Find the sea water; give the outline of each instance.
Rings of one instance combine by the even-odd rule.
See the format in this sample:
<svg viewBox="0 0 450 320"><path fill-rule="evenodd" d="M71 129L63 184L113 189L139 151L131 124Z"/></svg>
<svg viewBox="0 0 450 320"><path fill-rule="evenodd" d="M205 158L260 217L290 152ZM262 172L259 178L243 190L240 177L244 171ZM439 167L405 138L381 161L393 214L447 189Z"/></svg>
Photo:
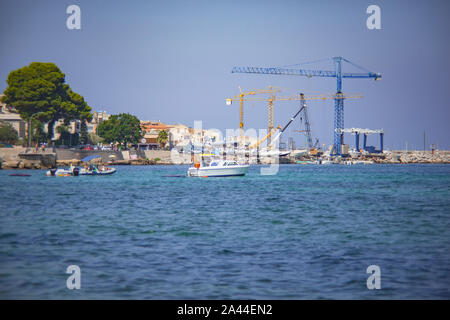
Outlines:
<svg viewBox="0 0 450 320"><path fill-rule="evenodd" d="M281 165L276 175L260 175L261 166L252 166L245 177L206 178L167 177L186 174L187 166L120 166L113 176L45 177L44 171L0 170L0 299L380 299L450 299L450 165ZM79 266L80 289L68 290L66 269L71 265ZM368 290L367 279L372 275L366 271L371 264L380 268L380 289ZM26 173L32 177L9 176L10 173Z"/></svg>

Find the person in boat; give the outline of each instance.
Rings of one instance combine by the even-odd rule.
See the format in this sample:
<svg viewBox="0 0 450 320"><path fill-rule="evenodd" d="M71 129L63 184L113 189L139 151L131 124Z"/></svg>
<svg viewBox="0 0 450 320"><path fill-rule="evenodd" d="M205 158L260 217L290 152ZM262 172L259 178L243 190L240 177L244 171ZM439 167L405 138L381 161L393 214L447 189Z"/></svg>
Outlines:
<svg viewBox="0 0 450 320"><path fill-rule="evenodd" d="M92 165L91 164L90 169L91 172L96 174L100 173L99 169L96 167L98 166Z"/></svg>

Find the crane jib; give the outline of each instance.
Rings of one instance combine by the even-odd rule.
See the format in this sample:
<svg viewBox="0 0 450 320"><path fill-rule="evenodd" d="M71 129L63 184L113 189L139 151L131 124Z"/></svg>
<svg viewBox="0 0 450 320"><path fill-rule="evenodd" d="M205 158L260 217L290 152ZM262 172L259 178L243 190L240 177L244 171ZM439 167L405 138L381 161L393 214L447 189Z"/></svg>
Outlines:
<svg viewBox="0 0 450 320"><path fill-rule="evenodd" d="M315 70L291 69L279 68L269 67L271 68L257 67L233 67L231 73L244 73L265 74L288 75L294 75L310 77L337 77L337 73L333 71ZM368 72L370 73L341 73L341 78L371 78L380 79L382 76L378 73Z"/></svg>
<svg viewBox="0 0 450 320"><path fill-rule="evenodd" d="M303 109L305 109L305 108L303 105L297 112L290 120L283 128L281 131L282 134L294 120Z"/></svg>

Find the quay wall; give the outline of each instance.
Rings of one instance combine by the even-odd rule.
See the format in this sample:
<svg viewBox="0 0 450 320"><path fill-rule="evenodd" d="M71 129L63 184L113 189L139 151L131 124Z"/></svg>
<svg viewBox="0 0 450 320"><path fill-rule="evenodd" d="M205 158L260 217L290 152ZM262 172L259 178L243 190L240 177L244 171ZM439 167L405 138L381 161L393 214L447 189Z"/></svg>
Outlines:
<svg viewBox="0 0 450 320"><path fill-rule="evenodd" d="M32 151L26 154L27 148L21 147L15 147L13 148L0 148L0 168L5 169L45 169L52 168L56 166L56 154L52 152L52 149L47 149L44 151L41 150L37 153L33 148Z"/></svg>
<svg viewBox="0 0 450 320"><path fill-rule="evenodd" d="M109 151L91 150L93 151L85 150L61 149L56 149L57 160L65 160L63 161L72 160L80 160L87 156L96 155L101 156L101 162L107 162L112 159L119 160L124 160L124 157L121 151Z"/></svg>

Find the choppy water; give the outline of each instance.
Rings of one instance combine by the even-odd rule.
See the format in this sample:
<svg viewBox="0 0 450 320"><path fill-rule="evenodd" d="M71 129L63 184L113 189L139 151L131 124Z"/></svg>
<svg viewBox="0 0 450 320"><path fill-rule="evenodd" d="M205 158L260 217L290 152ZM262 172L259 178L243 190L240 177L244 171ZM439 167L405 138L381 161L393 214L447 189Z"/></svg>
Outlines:
<svg viewBox="0 0 450 320"><path fill-rule="evenodd" d="M118 167L118 172L112 176L70 177L45 177L42 171L27 171L32 177L13 177L8 174L22 171L0 171L0 298L59 298L208 299L228 298L287 299L443 298L450 299L450 165L391 165L345 166L283 165L276 176L260 176L258 166L251 168L248 176L232 178L170 178L163 175L185 173L187 166L166 166ZM66 289L66 267L73 264L81 267L81 290ZM366 267L375 264L381 268L381 290L368 290Z"/></svg>

